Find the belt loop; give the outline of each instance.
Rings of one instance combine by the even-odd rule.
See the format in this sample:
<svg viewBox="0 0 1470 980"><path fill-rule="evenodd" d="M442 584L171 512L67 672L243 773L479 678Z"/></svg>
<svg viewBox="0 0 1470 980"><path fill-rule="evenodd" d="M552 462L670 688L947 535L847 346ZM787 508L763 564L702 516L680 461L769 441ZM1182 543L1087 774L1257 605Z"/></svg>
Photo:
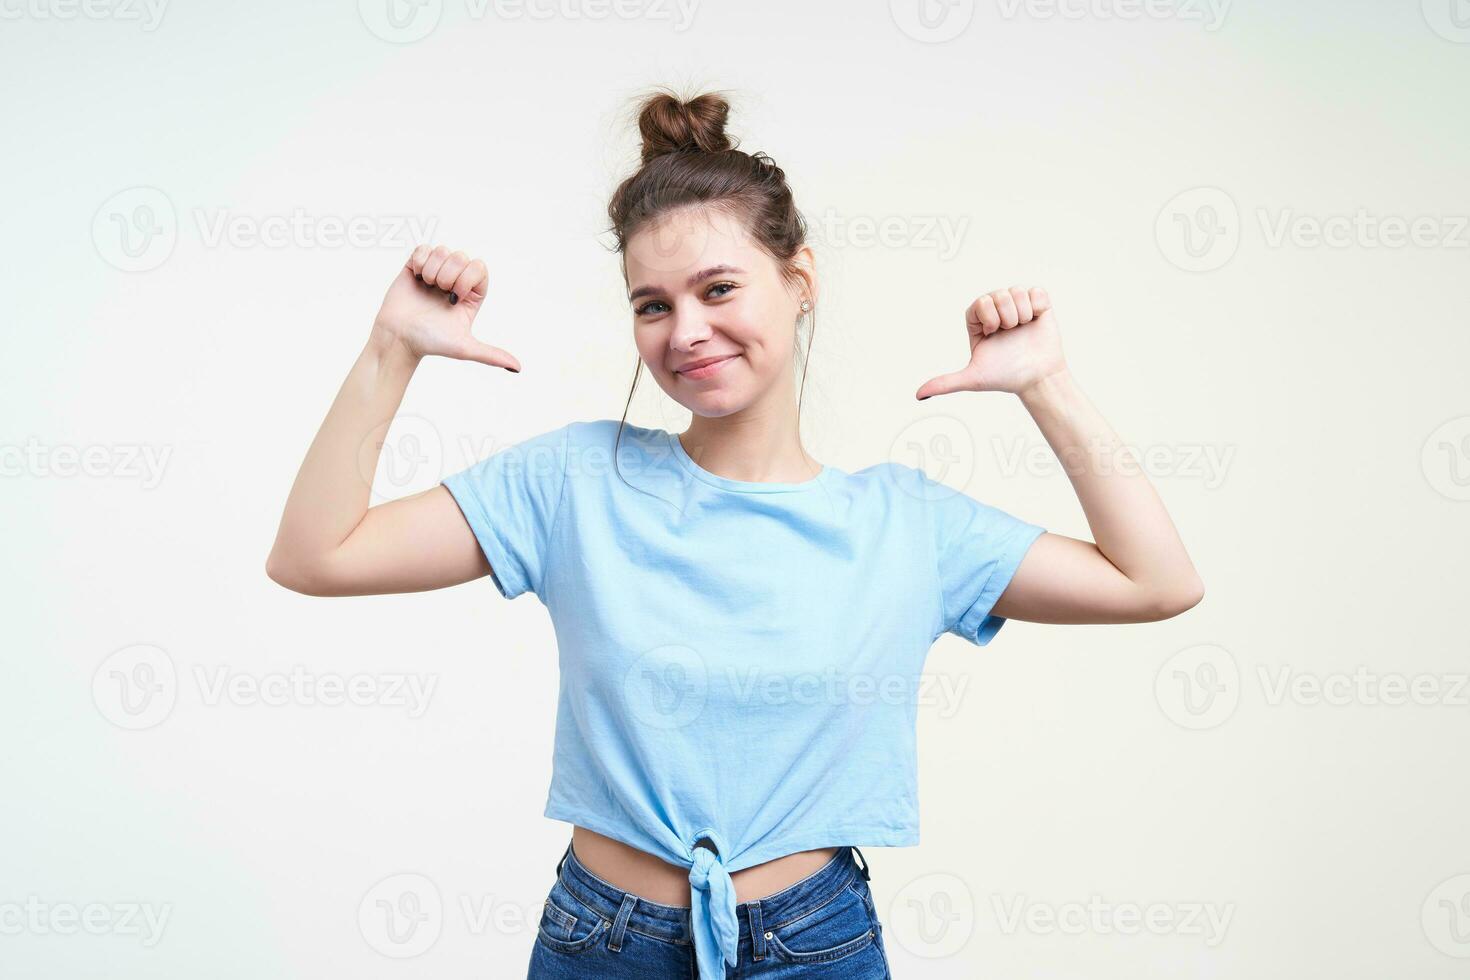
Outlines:
<svg viewBox="0 0 1470 980"><path fill-rule="evenodd" d="M638 900L633 893L625 893L615 918L608 944L608 948L615 953L620 951L628 921Z"/></svg>
<svg viewBox="0 0 1470 980"><path fill-rule="evenodd" d="M868 864L865 857L855 845L850 848L857 857L861 859L860 870L864 881L870 881L870 874Z"/></svg>
<svg viewBox="0 0 1470 980"><path fill-rule="evenodd" d="M766 950L766 936L763 927L759 900L753 900L747 903L747 908L754 961L760 961L764 959Z"/></svg>
<svg viewBox="0 0 1470 980"><path fill-rule="evenodd" d="M569 840L567 846L557 864L556 869L556 875L559 879L562 868L567 858L572 852L572 845Z"/></svg>

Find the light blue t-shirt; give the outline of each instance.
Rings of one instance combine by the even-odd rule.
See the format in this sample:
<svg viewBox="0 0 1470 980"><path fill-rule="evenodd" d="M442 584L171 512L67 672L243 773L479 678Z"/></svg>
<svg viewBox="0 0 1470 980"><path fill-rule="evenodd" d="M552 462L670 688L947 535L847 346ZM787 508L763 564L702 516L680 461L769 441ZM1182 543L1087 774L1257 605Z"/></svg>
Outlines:
<svg viewBox="0 0 1470 980"><path fill-rule="evenodd" d="M517 443L444 480L488 558L496 586L507 599L533 591L550 612L559 651L560 687L547 817L588 828L690 870L692 923L700 977L719 978L736 962L737 905L729 873L802 850L841 845L905 846L919 843L915 714L921 669L931 645L946 631L986 645L1005 621L990 611L1042 529L932 480L922 470L887 461L850 473L829 465L804 483L734 481L703 470L669 431L624 424L613 467L618 420L576 421Z"/></svg>

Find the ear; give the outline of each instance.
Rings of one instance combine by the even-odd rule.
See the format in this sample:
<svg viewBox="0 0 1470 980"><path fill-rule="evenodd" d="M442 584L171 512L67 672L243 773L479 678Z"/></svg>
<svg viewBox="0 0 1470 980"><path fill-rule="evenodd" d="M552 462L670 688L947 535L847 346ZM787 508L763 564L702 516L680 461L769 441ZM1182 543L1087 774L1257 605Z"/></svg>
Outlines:
<svg viewBox="0 0 1470 980"><path fill-rule="evenodd" d="M809 245L802 245L793 256L789 263L804 283L806 298L809 298L814 308L817 304L819 295L819 283L815 265L815 254Z"/></svg>

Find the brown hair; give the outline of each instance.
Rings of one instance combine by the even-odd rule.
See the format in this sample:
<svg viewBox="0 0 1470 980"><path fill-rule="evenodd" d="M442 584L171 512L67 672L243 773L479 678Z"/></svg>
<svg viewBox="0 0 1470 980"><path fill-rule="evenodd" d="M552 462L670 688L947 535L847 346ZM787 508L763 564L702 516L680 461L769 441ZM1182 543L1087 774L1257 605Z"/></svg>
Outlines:
<svg viewBox="0 0 1470 980"><path fill-rule="evenodd" d="M701 206L721 209L738 219L754 241L778 263L783 279L792 284L801 277L792 259L807 240L806 222L797 209L783 170L765 152L745 153L725 132L730 105L719 93L702 93L686 101L668 89L657 89L640 100L637 123L642 137L641 166L617 187L607 207L616 250L621 256L630 238L646 224L670 212ZM618 432L620 436L643 365L640 357ZM802 367L802 392L816 319L813 311ZM802 397L798 394L798 427Z"/></svg>

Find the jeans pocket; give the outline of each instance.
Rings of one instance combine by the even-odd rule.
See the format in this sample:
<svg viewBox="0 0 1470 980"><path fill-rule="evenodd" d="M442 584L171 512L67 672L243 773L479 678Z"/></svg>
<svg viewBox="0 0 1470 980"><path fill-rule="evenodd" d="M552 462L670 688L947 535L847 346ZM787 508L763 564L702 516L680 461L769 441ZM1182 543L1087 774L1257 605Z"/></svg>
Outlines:
<svg viewBox="0 0 1470 980"><path fill-rule="evenodd" d="M816 909L770 930L766 938L779 958L792 963L815 963L839 960L868 948L874 941L875 927L870 904L859 891L845 885L834 897Z"/></svg>
<svg viewBox="0 0 1470 980"><path fill-rule="evenodd" d="M578 953L593 947L610 926L609 922L577 900L558 879L545 900L537 934L538 941L554 951L566 953Z"/></svg>

